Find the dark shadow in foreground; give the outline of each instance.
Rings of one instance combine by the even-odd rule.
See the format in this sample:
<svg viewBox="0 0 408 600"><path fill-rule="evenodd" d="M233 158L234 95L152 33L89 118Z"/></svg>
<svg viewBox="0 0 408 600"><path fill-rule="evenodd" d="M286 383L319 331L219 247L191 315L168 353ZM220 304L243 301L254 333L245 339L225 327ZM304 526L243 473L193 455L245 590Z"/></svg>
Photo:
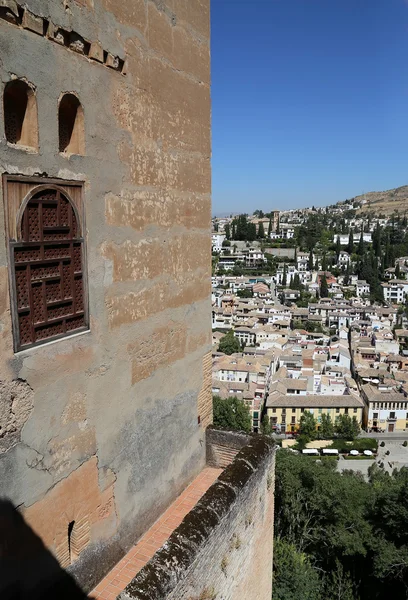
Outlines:
<svg viewBox="0 0 408 600"><path fill-rule="evenodd" d="M71 575L62 569L56 559L44 545L42 541L25 521L23 517L8 500L0 499L0 600L84 600L88 597L80 588Z"/></svg>

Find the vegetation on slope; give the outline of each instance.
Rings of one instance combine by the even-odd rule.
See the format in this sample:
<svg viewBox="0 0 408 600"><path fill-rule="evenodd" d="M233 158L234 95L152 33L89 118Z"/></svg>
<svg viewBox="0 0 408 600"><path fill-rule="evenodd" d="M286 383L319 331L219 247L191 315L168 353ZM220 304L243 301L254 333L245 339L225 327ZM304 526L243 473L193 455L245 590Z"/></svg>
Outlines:
<svg viewBox="0 0 408 600"><path fill-rule="evenodd" d="M365 481L362 476L351 471L337 473L335 461L317 462L281 449L277 456L276 476L274 577L273 600L370 600L391 598L395 600L407 598L408 586L408 469L403 469L390 476L374 464L370 469L370 481Z"/></svg>

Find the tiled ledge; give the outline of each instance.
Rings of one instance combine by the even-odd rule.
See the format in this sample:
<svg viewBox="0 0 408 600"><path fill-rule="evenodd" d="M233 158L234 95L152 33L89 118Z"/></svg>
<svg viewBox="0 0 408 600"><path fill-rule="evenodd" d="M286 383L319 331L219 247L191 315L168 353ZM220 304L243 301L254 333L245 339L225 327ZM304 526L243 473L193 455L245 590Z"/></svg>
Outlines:
<svg viewBox="0 0 408 600"><path fill-rule="evenodd" d="M146 533L141 539L92 591L89 597L98 600L115 600L118 595L147 563L181 523L185 517L214 483L223 470L219 468L206 467L173 503L159 519Z"/></svg>

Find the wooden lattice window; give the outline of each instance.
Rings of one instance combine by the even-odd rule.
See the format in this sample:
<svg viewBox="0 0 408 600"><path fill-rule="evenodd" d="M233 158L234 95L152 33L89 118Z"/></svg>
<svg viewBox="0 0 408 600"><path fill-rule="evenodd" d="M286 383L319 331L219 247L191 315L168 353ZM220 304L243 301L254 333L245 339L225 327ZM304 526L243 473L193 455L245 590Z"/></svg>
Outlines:
<svg viewBox="0 0 408 600"><path fill-rule="evenodd" d="M16 349L19 350L82 330L87 329L87 322L84 287L83 244L78 216L74 207L64 193L57 189L45 189L33 195L24 207L18 224L19 240L11 243L11 257L13 262L16 311L15 323L17 331Z"/></svg>

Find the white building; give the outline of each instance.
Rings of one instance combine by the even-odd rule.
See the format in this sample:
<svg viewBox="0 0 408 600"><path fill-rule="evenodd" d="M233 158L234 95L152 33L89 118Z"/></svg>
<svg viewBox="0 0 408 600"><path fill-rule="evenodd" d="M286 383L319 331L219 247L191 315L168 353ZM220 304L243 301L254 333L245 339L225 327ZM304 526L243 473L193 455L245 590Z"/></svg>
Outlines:
<svg viewBox="0 0 408 600"><path fill-rule="evenodd" d="M356 295L359 299L363 296L371 294L370 293L370 285L364 280L358 280L356 284Z"/></svg>
<svg viewBox="0 0 408 600"><path fill-rule="evenodd" d="M281 224L280 227L280 237L284 239L292 239L294 236L295 230L294 226L287 224Z"/></svg>
<svg viewBox="0 0 408 600"><path fill-rule="evenodd" d="M387 283L382 284L384 296L384 300L387 302L396 303L404 303L406 296L408 292L408 281L396 280L392 280Z"/></svg>
<svg viewBox="0 0 408 600"><path fill-rule="evenodd" d="M259 250L252 248L248 250L244 250L243 253L245 257L245 263L247 267L256 267L261 265L267 263L267 258L266 260L264 253Z"/></svg>
<svg viewBox="0 0 408 600"><path fill-rule="evenodd" d="M213 233L212 236L212 251L215 252L221 252L222 248L222 244L223 242L226 238L225 234L221 233Z"/></svg>
<svg viewBox="0 0 408 600"><path fill-rule="evenodd" d="M243 344L251 346L255 343L256 338L256 334L255 330L247 327L236 327L234 330L234 336L237 337L242 346Z"/></svg>
<svg viewBox="0 0 408 600"><path fill-rule="evenodd" d="M343 246L348 245L349 241L349 234L340 234L342 235L337 235L333 238L336 243L338 236L340 239L340 244ZM364 232L363 235L363 241L366 242L371 243L372 241L372 234L369 232ZM353 235L353 240L354 244L358 244L360 240L361 233L356 233L354 234Z"/></svg>
<svg viewBox="0 0 408 600"><path fill-rule="evenodd" d="M338 265L341 267L342 266L346 266L349 264L350 260L350 255L345 251L341 251L339 255L338 261Z"/></svg>
<svg viewBox="0 0 408 600"><path fill-rule="evenodd" d="M309 270L309 254L299 252L297 256L297 262L296 266L299 273L303 273ZM313 254L313 266L315 262L315 258Z"/></svg>

